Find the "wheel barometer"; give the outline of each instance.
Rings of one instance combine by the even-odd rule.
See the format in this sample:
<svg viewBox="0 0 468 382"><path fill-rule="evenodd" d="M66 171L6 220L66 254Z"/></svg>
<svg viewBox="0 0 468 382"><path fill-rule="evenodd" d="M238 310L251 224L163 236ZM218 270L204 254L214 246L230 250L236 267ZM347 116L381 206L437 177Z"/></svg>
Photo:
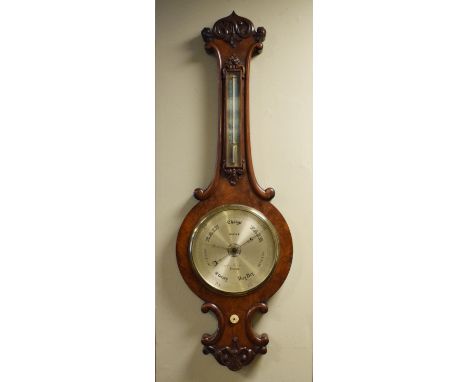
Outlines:
<svg viewBox="0 0 468 382"><path fill-rule="evenodd" d="M252 327L252 318L257 313L266 313L268 309L266 302L280 287L286 278L292 262L292 239L287 223L281 214L269 201L276 195L272 188L263 189L258 185L253 169L249 131L249 70L251 58L262 51L266 31L262 26L255 30L251 21L234 13L217 21L212 28L204 28L201 33L204 40L206 51L216 57L218 65L219 114L216 170L213 181L206 189L196 188L193 195L200 201L186 216L179 230L176 248L178 265L183 278L193 292L206 302L201 307L203 313L211 312L217 317L218 327L214 333L202 335L203 352L214 356L218 362L232 370L238 370L252 361L257 354L265 354L269 340L267 334L256 334Z"/></svg>

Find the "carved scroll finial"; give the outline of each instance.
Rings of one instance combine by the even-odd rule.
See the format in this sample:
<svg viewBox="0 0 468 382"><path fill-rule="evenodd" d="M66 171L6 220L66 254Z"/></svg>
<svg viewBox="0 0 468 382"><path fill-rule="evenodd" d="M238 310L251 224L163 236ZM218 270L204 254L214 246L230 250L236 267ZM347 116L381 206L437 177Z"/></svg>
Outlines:
<svg viewBox="0 0 468 382"><path fill-rule="evenodd" d="M221 39L228 43L234 48L243 39L253 36L257 42L263 42L267 33L264 27L260 27L255 31L253 23L246 18L239 16L233 11L230 15L219 20L215 23L212 29L205 27L201 33L204 40L206 42L212 41L214 39Z"/></svg>
<svg viewBox="0 0 468 382"><path fill-rule="evenodd" d="M266 36L266 29L263 27L259 27L255 33L254 36L256 41L260 43L264 41Z"/></svg>

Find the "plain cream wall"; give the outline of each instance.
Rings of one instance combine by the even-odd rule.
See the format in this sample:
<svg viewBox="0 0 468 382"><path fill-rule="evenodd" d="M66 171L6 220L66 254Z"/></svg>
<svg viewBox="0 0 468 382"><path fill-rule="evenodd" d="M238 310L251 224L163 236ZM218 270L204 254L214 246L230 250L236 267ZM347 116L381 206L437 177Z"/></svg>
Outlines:
<svg viewBox="0 0 468 382"><path fill-rule="evenodd" d="M312 0L277 1L257 0L246 1L208 0L202 1L158 0L156 20L156 127L156 352L156 374L158 382L267 381L278 382L285 381L304 382L312 380ZM215 331L216 321L210 314L201 314L202 301L192 293L181 278L176 264L175 243L178 229L184 217L196 201L192 196L194 188L208 185L214 173L217 114L216 66L214 57L205 53L200 32L203 27L212 27L215 21L233 11L252 20L255 26L264 26L267 32L263 53L253 59L251 67L251 134L255 172L262 187L273 186L277 192L273 202L286 218L293 236L294 258L290 274L284 285L269 302L269 312L257 320L256 331L269 333L268 354L259 357L248 367L235 373L219 365L212 356L203 355L200 340L202 333Z"/></svg>

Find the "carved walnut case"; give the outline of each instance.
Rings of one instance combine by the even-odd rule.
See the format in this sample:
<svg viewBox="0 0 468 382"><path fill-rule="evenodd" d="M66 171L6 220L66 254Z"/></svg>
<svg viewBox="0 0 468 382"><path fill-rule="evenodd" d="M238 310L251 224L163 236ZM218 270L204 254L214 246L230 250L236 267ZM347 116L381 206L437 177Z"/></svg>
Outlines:
<svg viewBox="0 0 468 382"><path fill-rule="evenodd" d="M212 28L204 28L201 33L208 53L214 55L217 61L219 104L217 156L214 178L208 188L195 188L194 197L200 201L186 216L179 230L176 247L178 265L183 278L192 291L204 301L201 308L203 313L211 312L217 317L218 327L214 334L202 334L201 341L204 354L212 354L218 362L232 370L238 370L252 361L257 355L267 353L268 334L256 334L252 327L252 317L258 313L266 314L268 310L266 302L280 287L287 277L292 261L292 239L287 223L281 214L270 202L276 192L271 188L263 189L257 182L254 172L251 153L249 114L249 71L251 58L262 51L266 30L262 27L255 29L251 21L234 13L217 21ZM194 231L202 218L215 209L229 204L243 205L261 212L274 227L278 235L279 255L275 266L267 280L256 288L247 293L237 294L226 294L209 287L200 278L195 271L190 256L190 245ZM235 166L229 166L226 162L226 108L225 103L226 91L225 78L228 73L237 73L240 83L240 112L239 157ZM233 320L233 316L237 317L237 321Z"/></svg>

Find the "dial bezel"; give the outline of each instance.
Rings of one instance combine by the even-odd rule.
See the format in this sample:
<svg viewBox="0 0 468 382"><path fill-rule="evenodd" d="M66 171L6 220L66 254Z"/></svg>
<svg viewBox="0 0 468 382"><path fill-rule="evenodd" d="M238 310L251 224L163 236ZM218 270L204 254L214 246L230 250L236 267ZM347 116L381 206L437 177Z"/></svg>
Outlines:
<svg viewBox="0 0 468 382"><path fill-rule="evenodd" d="M240 296L252 293L266 283L274 272L278 264L278 261L280 257L280 246L278 233L275 227L265 215L256 209L252 207L240 204L225 204L211 210L198 221L190 237L188 249L190 261L193 270L197 277L211 290L220 294L234 296ZM270 231L273 238L274 246L274 253L273 266L264 279L257 285L245 291L236 291L232 292L219 289L207 282L203 276L201 275L194 262L193 256L194 256L193 250L194 240L203 224L212 217L220 212L226 211L228 210L242 210L250 213L254 215L266 225Z"/></svg>

